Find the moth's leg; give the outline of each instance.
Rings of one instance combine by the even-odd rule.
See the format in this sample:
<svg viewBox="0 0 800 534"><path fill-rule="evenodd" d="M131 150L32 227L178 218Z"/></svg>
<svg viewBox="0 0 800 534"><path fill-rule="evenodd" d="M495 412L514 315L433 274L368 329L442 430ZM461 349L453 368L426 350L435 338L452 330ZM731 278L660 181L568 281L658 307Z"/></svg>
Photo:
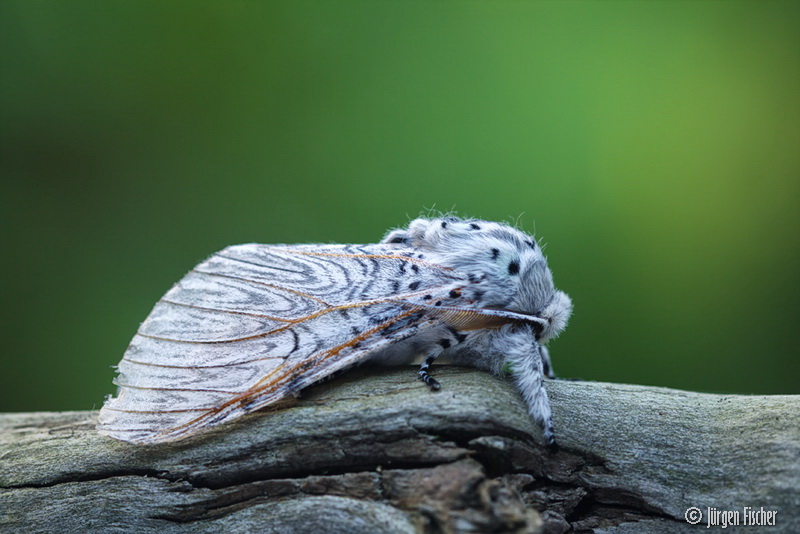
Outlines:
<svg viewBox="0 0 800 534"><path fill-rule="evenodd" d="M449 328L446 336L439 339L433 347L428 351L425 359L422 363L418 372L419 378L433 390L440 390L441 384L429 374L428 370L431 365L442 352L463 342L467 336L459 332L455 329Z"/></svg>
<svg viewBox="0 0 800 534"><path fill-rule="evenodd" d="M573 377L569 378L560 378L556 376L553 369L550 358L549 351L547 347L543 345L539 345L539 349L542 359L544 375L550 379L556 379L564 381L574 381L572 382L582 381L582 379Z"/></svg>
<svg viewBox="0 0 800 534"><path fill-rule="evenodd" d="M429 354L422 363L418 372L418 375L421 380L433 390L439 390L441 386L440 383L429 374L428 370L430 366L443 350L441 348L435 353Z"/></svg>
<svg viewBox="0 0 800 534"><path fill-rule="evenodd" d="M552 366L548 348L543 345L539 345L539 350L542 362L544 375L551 379L555 379L556 377Z"/></svg>
<svg viewBox="0 0 800 534"><path fill-rule="evenodd" d="M553 449L557 447L556 443L551 409L548 396L543 383L544 369L544 363L540 345L536 342L532 331L529 325L513 327L509 325L500 329L495 340L496 346L503 349L506 362L510 363L515 381L528 407L529 414L542 427L545 442L547 446Z"/></svg>

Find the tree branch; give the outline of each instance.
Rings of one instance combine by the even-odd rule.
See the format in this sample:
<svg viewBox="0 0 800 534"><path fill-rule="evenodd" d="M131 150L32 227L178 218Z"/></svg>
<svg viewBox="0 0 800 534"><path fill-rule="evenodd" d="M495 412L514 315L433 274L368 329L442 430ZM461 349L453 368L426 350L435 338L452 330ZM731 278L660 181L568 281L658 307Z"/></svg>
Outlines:
<svg viewBox="0 0 800 534"><path fill-rule="evenodd" d="M541 446L541 432L531 421L512 384L473 370L439 367L436 373L444 388L434 394L417 381L412 369L358 369L308 391L304 398L177 443L154 446L129 445L103 437L94 432L96 412L0 414L0 531L19 532L301 532L565 532L695 532L706 527L706 508L742 511L745 506L777 511L771 532L800 532L800 396L744 396L714 395L621 384L556 381L547 383L561 450L553 454ZM700 525L688 525L683 515L688 507L697 507L705 514Z"/></svg>

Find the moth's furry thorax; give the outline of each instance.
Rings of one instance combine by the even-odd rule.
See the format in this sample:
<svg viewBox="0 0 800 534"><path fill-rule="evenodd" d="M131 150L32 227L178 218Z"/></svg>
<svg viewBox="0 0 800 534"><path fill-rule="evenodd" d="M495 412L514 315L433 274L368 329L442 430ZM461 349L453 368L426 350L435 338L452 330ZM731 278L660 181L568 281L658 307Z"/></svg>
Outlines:
<svg viewBox="0 0 800 534"><path fill-rule="evenodd" d="M505 224L480 220L463 220L453 216L433 219L419 218L412 221L406 229L393 230L384 238L384 242L410 245L424 252L430 261L453 269L471 281L467 294L476 307L502 309L542 318L547 322L538 333L537 338L542 344L557 336L566 326L572 311L571 299L563 292L555 289L551 272L541 248L534 238L517 229Z"/></svg>

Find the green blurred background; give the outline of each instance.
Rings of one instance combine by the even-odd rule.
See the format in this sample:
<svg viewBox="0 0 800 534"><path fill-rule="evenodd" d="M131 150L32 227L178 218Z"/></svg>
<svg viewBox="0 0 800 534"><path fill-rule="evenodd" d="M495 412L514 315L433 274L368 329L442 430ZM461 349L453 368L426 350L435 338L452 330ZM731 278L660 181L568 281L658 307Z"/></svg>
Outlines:
<svg viewBox="0 0 800 534"><path fill-rule="evenodd" d="M800 247L800 2L169 2L46 2L0 2L0 160L2 175L2 369L0 373L0 411L92 409L112 390L113 368L155 301L196 262L226 245L245 242L371 242L430 207L493 220L517 220L544 241L557 284L574 298L575 313L569 329L551 345L556 369L562 376L666 386L711 392L800 393L798 342Z"/></svg>

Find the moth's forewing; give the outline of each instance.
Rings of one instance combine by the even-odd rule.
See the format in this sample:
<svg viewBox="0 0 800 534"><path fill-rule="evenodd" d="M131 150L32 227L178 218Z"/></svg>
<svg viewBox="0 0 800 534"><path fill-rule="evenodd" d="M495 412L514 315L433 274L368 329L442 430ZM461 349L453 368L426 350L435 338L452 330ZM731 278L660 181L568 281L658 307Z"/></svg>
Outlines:
<svg viewBox="0 0 800 534"><path fill-rule="evenodd" d="M425 293L443 297L463 280L451 271L418 259L415 251L384 245L269 246L252 244L229 247L195 267L160 300L140 328L119 365L120 396L108 400L100 413L98 430L105 435L131 442L152 443L180 438L270 404L341 369L359 363L379 349L442 321L414 304Z"/></svg>

